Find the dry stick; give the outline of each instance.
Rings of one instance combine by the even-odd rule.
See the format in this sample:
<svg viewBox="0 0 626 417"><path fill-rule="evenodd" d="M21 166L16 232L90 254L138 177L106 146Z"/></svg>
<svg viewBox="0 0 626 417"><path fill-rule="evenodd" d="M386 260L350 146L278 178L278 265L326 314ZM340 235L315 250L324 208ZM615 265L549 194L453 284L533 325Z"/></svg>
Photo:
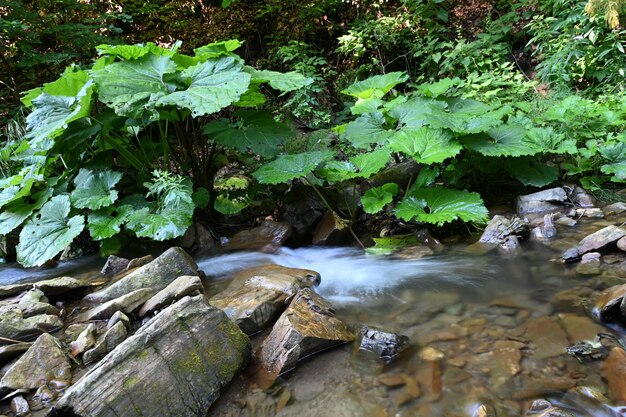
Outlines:
<svg viewBox="0 0 626 417"><path fill-rule="evenodd" d="M13 339L2 337L0 337L0 341L2 342L13 343L27 343L32 344L32 342L26 342Z"/></svg>

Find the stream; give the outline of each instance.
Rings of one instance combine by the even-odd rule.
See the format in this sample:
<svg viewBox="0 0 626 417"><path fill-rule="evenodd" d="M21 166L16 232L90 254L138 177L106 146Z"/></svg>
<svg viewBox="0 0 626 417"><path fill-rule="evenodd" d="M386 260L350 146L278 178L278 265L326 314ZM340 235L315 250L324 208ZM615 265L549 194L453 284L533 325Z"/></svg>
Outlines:
<svg viewBox="0 0 626 417"><path fill-rule="evenodd" d="M510 256L496 253L473 255L466 244L449 245L429 257L410 259L368 254L360 249L311 247L295 249L283 248L274 253L242 252L197 259L198 266L207 276L206 292L210 296L226 288L234 271L269 263L318 271L322 278L316 291L333 304L338 317L355 329L363 325L408 336L411 346L395 361L388 365L358 348L358 343L347 344L321 353L299 363L295 370L283 376L269 389L258 388L246 372L232 381L209 411L210 416L287 416L308 417L318 416L357 417L414 416L483 417L524 416L535 399L543 398L572 414L535 414L547 417L583 417L625 416L626 411L610 405L602 361L583 362L565 352L566 347L580 341L593 339L597 333L618 333L592 320L583 302L595 290L624 282L622 276L607 268L600 275L582 276L572 267L552 260L588 230L597 230L603 222L589 223L587 229L583 225L575 232L565 232L552 247L536 243L526 243L522 255ZM84 276L95 275L104 261L95 257L84 257L52 269L26 270L11 265L0 265L0 284L39 280L61 275ZM267 332L252 337L253 350L258 346Z"/></svg>

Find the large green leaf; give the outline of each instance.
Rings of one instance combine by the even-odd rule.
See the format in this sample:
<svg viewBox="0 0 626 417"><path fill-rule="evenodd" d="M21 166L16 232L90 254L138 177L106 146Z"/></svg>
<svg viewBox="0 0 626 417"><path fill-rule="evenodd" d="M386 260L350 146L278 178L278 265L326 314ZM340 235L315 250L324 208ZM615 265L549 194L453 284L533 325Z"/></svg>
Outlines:
<svg viewBox="0 0 626 417"><path fill-rule="evenodd" d="M420 97L415 97L403 103L396 105L389 111L389 115L396 119L400 128L404 127L417 128L429 124L433 114L443 114L447 115L447 113L443 113L447 107L447 103L426 98Z"/></svg>
<svg viewBox="0 0 626 417"><path fill-rule="evenodd" d="M433 129L425 126L415 129L402 129L390 138L389 143L391 148L395 151L401 152L413 158L416 162L426 164L440 163L449 158L456 156L461 150L462 146L454 140L452 135L449 131L438 129Z"/></svg>
<svg viewBox="0 0 626 417"><path fill-rule="evenodd" d="M84 217L79 215L67 218L70 211L70 198L64 194L50 199L33 218L26 223L20 234L20 239L17 249L17 262L26 267L39 266L55 256L71 243L81 232L84 227Z"/></svg>
<svg viewBox="0 0 626 417"><path fill-rule="evenodd" d="M250 205L250 198L246 195L235 197L231 197L225 194L218 194L214 202L214 209L219 212L223 214L230 215L237 214Z"/></svg>
<svg viewBox="0 0 626 417"><path fill-rule="evenodd" d="M100 240L107 239L121 232L121 227L127 220L127 216L125 212L120 213L116 216L112 216L115 209L114 207L109 207L90 213L87 218L88 222L87 227L93 240Z"/></svg>
<svg viewBox="0 0 626 417"><path fill-rule="evenodd" d="M328 163L320 170L320 174L330 182L339 182L356 178L367 178L383 169L389 160L390 152L385 147L371 152L363 153L353 157L348 161L332 161Z"/></svg>
<svg viewBox="0 0 626 417"><path fill-rule="evenodd" d="M245 71L251 75L253 83L268 83L273 88L282 92L288 92L297 90L313 83L313 79L297 72L288 72L284 73L267 70L257 70L251 67L246 67Z"/></svg>
<svg viewBox="0 0 626 417"><path fill-rule="evenodd" d="M622 182L626 181L626 161L617 162L612 164L606 164L600 167L602 172L608 174L613 174L612 181L617 182Z"/></svg>
<svg viewBox="0 0 626 417"><path fill-rule="evenodd" d="M159 56L165 55L168 56L172 56L175 51L171 49L167 49L159 46L152 42L145 43L147 44L123 45L116 45L102 44L95 47L99 55L103 55L116 56L127 60L140 58L150 53Z"/></svg>
<svg viewBox="0 0 626 417"><path fill-rule="evenodd" d="M333 157L333 151L314 151L297 154L283 155L275 160L262 166L252 174L261 184L277 184L287 182L294 179L303 177L307 175L317 168L321 163Z"/></svg>
<svg viewBox="0 0 626 417"><path fill-rule="evenodd" d="M41 208L48 200L52 194L52 188L50 188L45 191L42 191L33 195L32 198L35 201L32 203L28 203L23 200L14 202L3 209L2 213L0 213L0 235L6 235L18 227L35 211Z"/></svg>
<svg viewBox="0 0 626 417"><path fill-rule="evenodd" d="M526 133L526 142L540 151L544 153L565 154L576 155L578 151L576 144L576 140L572 139L565 139L564 135L557 132L551 127L531 127Z"/></svg>
<svg viewBox="0 0 626 417"><path fill-rule="evenodd" d="M215 113L237 101L249 88L251 76L243 71L242 63L233 57L228 56L217 59L211 59L187 68L181 74L188 86L185 90L179 91L160 97L157 101L157 105L171 105L191 110L193 116L197 117Z"/></svg>
<svg viewBox="0 0 626 417"><path fill-rule="evenodd" d="M394 132L385 128L386 121L381 112L369 113L361 116L346 126L345 133L346 138L355 148L367 149L373 144L383 144L392 136Z"/></svg>
<svg viewBox="0 0 626 417"><path fill-rule="evenodd" d="M74 72L66 71L59 80L45 86L39 95L30 101L33 110L26 118L27 133L25 137L29 142L32 149L36 150L45 150L52 146L52 140L60 136L72 121L80 119L89 115L91 110L91 99L93 91L93 82L86 71L80 71Z"/></svg>
<svg viewBox="0 0 626 417"><path fill-rule="evenodd" d="M520 156L533 155L539 152L539 149L526 140L526 129L520 126L506 124L490 130L485 134L466 136L462 140L466 147L483 155L496 157L503 156Z"/></svg>
<svg viewBox="0 0 626 417"><path fill-rule="evenodd" d="M386 74L373 76L365 80L353 84L341 93L360 99L367 99L371 97L381 98L385 94L397 85L402 83L408 80L408 75L403 72L393 72Z"/></svg>
<svg viewBox="0 0 626 417"><path fill-rule="evenodd" d="M74 180L75 188L71 194L71 200L74 207L79 208L87 208L93 210L97 210L104 207L108 207L116 201L119 193L114 189L115 185L121 180L123 174L109 170L98 172L82 168Z"/></svg>
<svg viewBox="0 0 626 417"><path fill-rule="evenodd" d="M398 205L395 212L396 216L406 221L414 220L421 222L435 224L439 226L459 219L465 222L484 223L488 220L488 212L479 194L475 193L450 189L438 188L416 189L412 194L401 201Z"/></svg>
<svg viewBox="0 0 626 417"><path fill-rule="evenodd" d="M244 152L250 150L254 153L266 158L275 156L279 153L281 144L294 135L294 132L290 126L279 122L276 122L269 111L241 110L234 115L238 118L238 123L233 125L226 119L209 123L205 126L204 131L213 141L222 145Z"/></svg>
<svg viewBox="0 0 626 417"><path fill-rule="evenodd" d="M127 227L134 232L139 237L145 237L159 241L169 240L178 237L183 236L192 223L192 216L182 210L162 210L152 214L148 208L145 208L134 212L127 217Z"/></svg>
<svg viewBox="0 0 626 417"><path fill-rule="evenodd" d="M146 113L156 118L154 108L159 98L167 94L175 88L175 84L166 75L175 73L177 66L170 56L163 55L159 56L152 53L148 53L140 58L132 60L112 63L97 71L93 71L92 75L98 87L98 99L113 108L117 114L124 116L140 119Z"/></svg>
<svg viewBox="0 0 626 417"><path fill-rule="evenodd" d="M542 187L550 184L558 179L559 171L558 167L547 165L544 163L533 158L523 157L511 158L506 161L506 166L509 173L523 184L538 187Z"/></svg>
<svg viewBox="0 0 626 417"><path fill-rule="evenodd" d="M229 55L232 52L239 48L242 44L242 42L236 39L231 39L231 40L216 42L205 45L194 50L196 56L203 58L216 58Z"/></svg>
<svg viewBox="0 0 626 417"><path fill-rule="evenodd" d="M382 186L369 189L361 198L363 209L366 213L373 214L380 212L385 206L393 201L393 197L398 193L398 185L394 183L387 183Z"/></svg>

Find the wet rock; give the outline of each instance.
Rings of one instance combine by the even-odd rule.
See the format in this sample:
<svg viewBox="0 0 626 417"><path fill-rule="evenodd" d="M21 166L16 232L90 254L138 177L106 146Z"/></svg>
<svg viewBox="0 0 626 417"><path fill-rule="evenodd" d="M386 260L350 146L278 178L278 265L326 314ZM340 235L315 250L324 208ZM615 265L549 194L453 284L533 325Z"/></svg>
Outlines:
<svg viewBox="0 0 626 417"><path fill-rule="evenodd" d="M378 173L368 179L368 181L372 187L378 187L388 183L396 183L402 188L408 185L412 178L416 178L420 170L420 166L412 159L408 160L391 166L382 170Z"/></svg>
<svg viewBox="0 0 626 417"><path fill-rule="evenodd" d="M71 352L72 357L76 357L92 348L96 343L96 329L95 325L91 323L84 331L80 333L76 339L70 344Z"/></svg>
<svg viewBox="0 0 626 417"><path fill-rule="evenodd" d="M581 208L577 209L571 213L571 217L575 217L580 218L580 217L593 218L604 218L605 216L603 211L599 208Z"/></svg>
<svg viewBox="0 0 626 417"><path fill-rule="evenodd" d="M105 276L113 276L118 274L126 270L129 264L130 260L125 258L119 257L114 255L110 255L107 260L100 273Z"/></svg>
<svg viewBox="0 0 626 417"><path fill-rule="evenodd" d="M611 287L603 291L596 299L594 303L595 308L594 309L597 313L600 319L605 322L610 322L622 320L626 315L626 303L623 301L626 294L626 284Z"/></svg>
<svg viewBox="0 0 626 417"><path fill-rule="evenodd" d="M361 336L360 349L363 350L375 353L384 363L389 364L395 359L408 347L409 339L407 336L395 334L373 329L365 326L361 330Z"/></svg>
<svg viewBox="0 0 626 417"><path fill-rule="evenodd" d="M604 207L602 209L605 215L608 216L619 214L620 214L626 211L626 203L622 202L617 202L612 204L611 204Z"/></svg>
<svg viewBox="0 0 626 417"><path fill-rule="evenodd" d="M203 287L200 278L197 276L180 276L165 288L157 293L144 304L139 311L139 316L141 317L154 312L173 302L178 300L188 295L197 295L203 292Z"/></svg>
<svg viewBox="0 0 626 417"><path fill-rule="evenodd" d="M116 312L120 311L124 313L129 314L143 304L154 295L156 291L151 288L145 288L143 289L138 289L120 297L109 301L86 312L81 314L78 319L81 321L86 321L108 319L112 317Z"/></svg>
<svg viewBox="0 0 626 417"><path fill-rule="evenodd" d="M582 256L580 264L576 268L576 272L583 275L597 275L601 272L600 268L601 264L601 254L598 252L588 252Z"/></svg>
<svg viewBox="0 0 626 417"><path fill-rule="evenodd" d="M504 216L499 215L495 215L489 222L484 231L479 241L480 243L495 244L502 244L508 236L513 235L523 237L528 236L528 225L518 217L514 216L510 219Z"/></svg>
<svg viewBox="0 0 626 417"><path fill-rule="evenodd" d="M59 315L59 310L55 307L49 304L48 301L43 292L37 289L32 289L22 296L22 297L16 306L22 311L23 316L26 318L43 314L48 315Z"/></svg>
<svg viewBox="0 0 626 417"><path fill-rule="evenodd" d="M573 314L559 314L558 317L559 323L565 332L570 342L573 343L584 340L593 340L598 333L606 332L605 328L587 317Z"/></svg>
<svg viewBox="0 0 626 417"><path fill-rule="evenodd" d="M436 359L434 358L430 360L424 360L420 365L417 371L417 380L422 387L424 387L424 396L427 401L435 401L440 398L442 389L442 380L441 359Z"/></svg>
<svg viewBox="0 0 626 417"><path fill-rule="evenodd" d="M518 197L517 202L517 211L518 215L522 216L526 214L531 214L551 212L552 213L560 211L563 207L561 203L567 202L567 194L564 189L559 187L541 191L531 194Z"/></svg>
<svg viewBox="0 0 626 417"><path fill-rule="evenodd" d="M250 349L249 339L219 310L210 306L202 296L185 297L153 318L134 335L128 338L79 380L69 388L50 413L51 417L69 416L88 417L166 417L204 415L219 395L220 391L239 371L249 359Z"/></svg>
<svg viewBox="0 0 626 417"><path fill-rule="evenodd" d="M284 199L287 206L284 215L285 220L290 224L296 234L302 237L307 234L312 232L313 229L327 210L326 206L315 192L308 187L300 186L294 186L290 192L285 195Z"/></svg>
<svg viewBox="0 0 626 417"><path fill-rule="evenodd" d="M22 284L16 284L6 285L0 286L0 298L4 298L22 293L29 290L33 287L33 283L26 283Z"/></svg>
<svg viewBox="0 0 626 417"><path fill-rule="evenodd" d="M236 274L228 288L210 299L211 305L222 309L227 315L232 320L247 334L252 334L269 327L285 308L289 301L300 289L319 284L320 280L319 273L309 270L283 267L278 265L265 265L258 267L246 269Z"/></svg>
<svg viewBox="0 0 626 417"><path fill-rule="evenodd" d="M58 339L44 332L28 350L7 372L0 381L0 391L6 392L13 390L29 390L36 389L40 386L55 378L67 378L70 374L70 361Z"/></svg>
<svg viewBox="0 0 626 417"><path fill-rule="evenodd" d="M197 265L189 255L179 247L174 247L169 249L153 261L132 272L103 290L87 295L84 300L96 302L103 302L111 300L140 289L152 288L156 292L164 288L178 277L184 275L198 275Z"/></svg>
<svg viewBox="0 0 626 417"><path fill-rule="evenodd" d="M603 364L603 371L608 384L610 396L613 400L621 404L626 404L626 352L619 347L614 347L610 352Z"/></svg>
<svg viewBox="0 0 626 417"><path fill-rule="evenodd" d="M507 254L518 254L521 250L521 246L519 240L517 236L508 236L500 246L499 244L499 249L503 252Z"/></svg>
<svg viewBox="0 0 626 417"><path fill-rule="evenodd" d="M556 219L555 222L556 223L560 225L571 227L575 227L578 223L577 221L571 218L566 216L563 216Z"/></svg>
<svg viewBox="0 0 626 417"><path fill-rule="evenodd" d="M529 319L523 326L525 329L525 334L532 343L533 353L533 358L539 360L564 354L565 350L569 343L566 335L560 326L553 318L547 316L543 316Z"/></svg>
<svg viewBox="0 0 626 417"><path fill-rule="evenodd" d="M615 339L611 336L605 333L600 333L592 340L584 340L567 347L565 352L575 357L580 361L592 361L604 359L609 353L616 343Z"/></svg>
<svg viewBox="0 0 626 417"><path fill-rule="evenodd" d="M0 346L0 364L3 364L22 354L28 350L32 343L21 342L23 343L16 343L4 346Z"/></svg>
<svg viewBox="0 0 626 417"><path fill-rule="evenodd" d="M129 318L123 312L119 311L118 311L114 314L113 314L107 323L107 329L109 329L119 322L123 323L127 330L130 330L130 327L131 323Z"/></svg>
<svg viewBox="0 0 626 417"><path fill-rule="evenodd" d="M0 337L22 341L29 341L34 339L43 333L48 331L50 332L55 331L62 327L63 323L59 317L55 315L38 315L30 317L24 317L22 311L15 307L10 307L5 309L0 309Z"/></svg>
<svg viewBox="0 0 626 417"><path fill-rule="evenodd" d="M327 390L311 401L307 402L296 402L287 406L275 415L275 417L294 417L292 416L305 417L336 416L346 417L369 416L373 407L364 405L359 397L355 395L349 388L340 386L335 389Z"/></svg>
<svg viewBox="0 0 626 417"><path fill-rule="evenodd" d="M209 229L200 223L195 223L190 227L188 228L184 236L177 240L177 246L179 246L191 253L198 255L211 253L215 248L215 241Z"/></svg>
<svg viewBox="0 0 626 417"><path fill-rule="evenodd" d="M10 407L12 412L18 417L25 416L30 414L30 408L28 402L21 396L17 396L12 399Z"/></svg>
<svg viewBox="0 0 626 417"><path fill-rule="evenodd" d="M626 235L626 230L620 227L611 225L593 233L582 239L579 243L577 247L567 250L563 255L564 262L568 262L578 260L581 256L589 252L604 252L617 242L620 239Z"/></svg>
<svg viewBox="0 0 626 417"><path fill-rule="evenodd" d="M559 376L538 376L540 377L524 378L520 387L517 383L514 390L513 388L511 397L516 400L523 400L535 398L545 395L551 394L555 392L564 391L568 390L576 385L576 380L568 376L563 377Z"/></svg>
<svg viewBox="0 0 626 417"><path fill-rule="evenodd" d="M316 245L334 245L342 243L346 238L348 230L348 224L333 211L329 210L324 215L316 227L313 233L312 243Z"/></svg>
<svg viewBox="0 0 626 417"><path fill-rule="evenodd" d="M127 333L126 328L122 322L118 322L104 333L97 341L92 349L86 351L83 356L83 363L87 365L92 363L103 357L114 349L125 340Z"/></svg>
<svg viewBox="0 0 626 417"><path fill-rule="evenodd" d="M97 283L65 276L37 282L33 284L33 288L40 290L47 296L56 296L70 292L92 287L99 284Z"/></svg>
<svg viewBox="0 0 626 417"><path fill-rule="evenodd" d="M588 193L582 188L578 186L574 186L573 188L568 187L564 187L569 193L569 197L572 202L578 206L582 208L591 208L595 206L595 199Z"/></svg>
<svg viewBox="0 0 626 417"><path fill-rule="evenodd" d="M297 293L286 310L275 324L270 334L263 343L256 355L260 365L263 369L276 376L293 369L299 360L333 346L353 340L354 336L348 329L345 324L336 318L331 305L309 289L305 288Z"/></svg>
<svg viewBox="0 0 626 417"><path fill-rule="evenodd" d="M556 237L557 233L556 227L554 225L553 218L553 214L546 214L543 219L543 224L535 228L531 231L531 237L541 242L548 241Z"/></svg>
<svg viewBox="0 0 626 417"><path fill-rule="evenodd" d="M533 402L526 415L528 417L576 417L567 411L563 410L562 408L553 406L550 402L540 399Z"/></svg>
<svg viewBox="0 0 626 417"><path fill-rule="evenodd" d="M252 229L241 231L233 236L225 247L228 250L253 250L266 248L275 249L283 245L291 235L291 226L287 223L277 222L270 220L264 220L259 226Z"/></svg>
<svg viewBox="0 0 626 417"><path fill-rule="evenodd" d="M132 270L146 265L154 261L154 257L151 255L146 255L146 256L135 258L130 260L126 268L126 270Z"/></svg>

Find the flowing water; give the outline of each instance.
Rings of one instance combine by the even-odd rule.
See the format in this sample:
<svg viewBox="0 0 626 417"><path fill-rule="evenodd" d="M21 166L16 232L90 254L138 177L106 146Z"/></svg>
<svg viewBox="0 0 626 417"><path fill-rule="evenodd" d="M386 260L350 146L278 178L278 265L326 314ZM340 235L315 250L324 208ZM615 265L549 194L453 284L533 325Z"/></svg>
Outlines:
<svg viewBox="0 0 626 417"><path fill-rule="evenodd" d="M354 248L322 248L282 249L276 254L238 253L199 260L199 266L212 280L216 292L226 285L230 272L267 263L317 270L323 278L316 291L332 302L340 318L356 327L361 324L406 335L411 339L411 348L399 360L387 366L353 345L347 345L324 352L304 362L268 390L258 389L244 376L235 381L211 411L211 415L224 416L473 416L482 404L497 412L496 416L523 416L534 399L545 398L578 416L621 416L623 412L608 405L608 401L589 398L586 392L607 393L600 362L583 363L565 353L565 347L584 338L593 338L597 332L611 332L591 320L582 306L556 294L575 287L584 291L587 285L602 285L602 280L620 279L607 274L596 278L580 277L572 269L550 260L559 252L540 245L526 247L524 256L508 257L496 254L475 256L448 248L444 254L410 260L370 255ZM258 344L263 339L261 334L252 342Z"/></svg>
<svg viewBox="0 0 626 417"><path fill-rule="evenodd" d="M352 248L284 248L273 254L247 252L222 255L197 260L207 277L209 296L226 287L233 272L249 267L270 263L319 271L323 280L316 290L333 304L339 318L357 329L362 325L409 336L412 346L397 360L388 366L358 348L356 343L340 346L314 356L299 364L295 371L283 376L269 389L258 389L245 373L231 383L208 414L218 416L346 416L382 417L387 416L524 416L533 399L544 398L577 416L598 417L626 415L600 395L608 393L601 362L581 362L565 353L565 347L583 339L592 339L597 332L613 332L593 321L581 303L592 291L623 282L624 275L608 269L595 276L581 276L570 267L552 261L562 249L578 239L566 237L554 247L526 244L522 255L511 257L497 254L473 255L466 252L466 246L450 247L431 256L417 259L398 259L391 256L374 256ZM102 264L102 260L83 258L58 268L25 271L9 265L0 266L0 283L43 279L59 275L93 274ZM265 334L253 336L253 347L258 346ZM487 406L494 414L481 414L481 406Z"/></svg>

